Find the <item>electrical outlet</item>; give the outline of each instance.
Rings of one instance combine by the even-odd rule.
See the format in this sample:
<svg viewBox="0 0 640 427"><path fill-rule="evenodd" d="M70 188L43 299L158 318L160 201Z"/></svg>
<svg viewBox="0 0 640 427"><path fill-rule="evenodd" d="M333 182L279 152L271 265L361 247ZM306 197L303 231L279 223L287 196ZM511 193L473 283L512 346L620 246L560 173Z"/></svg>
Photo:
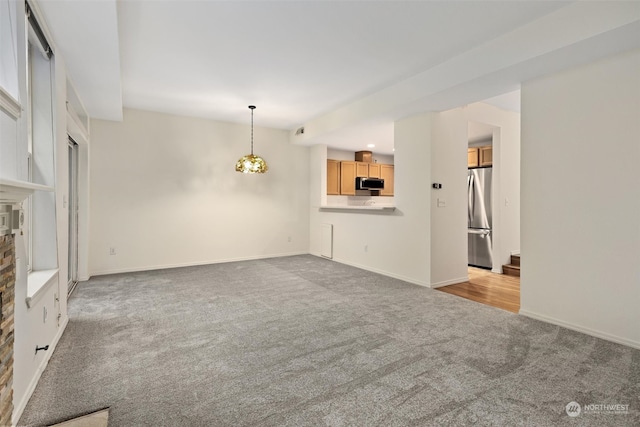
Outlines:
<svg viewBox="0 0 640 427"><path fill-rule="evenodd" d="M292 237L290 236L289 235L287 241L290 242L292 241Z"/></svg>
<svg viewBox="0 0 640 427"><path fill-rule="evenodd" d="M110 255L116 255L116 248L114 247L110 247L109 252Z"/></svg>
<svg viewBox="0 0 640 427"><path fill-rule="evenodd" d="M365 245L364 248L364 252L367 253L368 251L368 245Z"/></svg>

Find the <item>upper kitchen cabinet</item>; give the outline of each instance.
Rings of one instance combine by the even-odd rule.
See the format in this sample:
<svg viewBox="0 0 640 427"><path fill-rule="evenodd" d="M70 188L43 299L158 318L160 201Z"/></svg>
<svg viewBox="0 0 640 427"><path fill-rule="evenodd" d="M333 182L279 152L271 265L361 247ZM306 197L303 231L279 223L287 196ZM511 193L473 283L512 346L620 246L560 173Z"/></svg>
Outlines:
<svg viewBox="0 0 640 427"><path fill-rule="evenodd" d="M479 148L479 166L482 167L488 166L492 166L492 146L485 146Z"/></svg>
<svg viewBox="0 0 640 427"><path fill-rule="evenodd" d="M340 195L355 195L356 193L355 187L356 173L356 161L341 161L340 164Z"/></svg>
<svg viewBox="0 0 640 427"><path fill-rule="evenodd" d="M468 148L468 168L485 167L492 166L492 146L484 146L478 147Z"/></svg>
<svg viewBox="0 0 640 427"><path fill-rule="evenodd" d="M384 165L380 165L380 176L384 181L384 188L380 192L380 196L394 196L394 165L388 165L382 164Z"/></svg>
<svg viewBox="0 0 640 427"><path fill-rule="evenodd" d="M468 168L472 168L480 166L479 165L479 149L477 148L468 148Z"/></svg>
<svg viewBox="0 0 640 427"><path fill-rule="evenodd" d="M357 161L356 164L356 177L368 178L369 176L369 163L368 163Z"/></svg>
<svg viewBox="0 0 640 427"><path fill-rule="evenodd" d="M368 164L368 177L371 178L380 178L380 166L382 165L375 163L370 163L372 164Z"/></svg>
<svg viewBox="0 0 640 427"><path fill-rule="evenodd" d="M340 195L340 161L328 159L327 162L327 195Z"/></svg>

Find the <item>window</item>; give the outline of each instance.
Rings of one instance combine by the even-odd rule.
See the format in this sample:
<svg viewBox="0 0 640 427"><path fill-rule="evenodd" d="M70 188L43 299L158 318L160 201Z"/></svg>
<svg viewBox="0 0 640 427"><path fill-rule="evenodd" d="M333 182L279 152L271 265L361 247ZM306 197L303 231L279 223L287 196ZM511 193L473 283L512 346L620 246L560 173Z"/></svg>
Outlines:
<svg viewBox="0 0 640 427"><path fill-rule="evenodd" d="M55 177L54 88L54 56L38 24L27 5L27 21L28 37L27 44L25 113L26 127L26 144L27 180L32 183L55 188ZM26 220L23 230L27 254L27 263L29 274L27 296L34 295L57 274L58 263L57 258L57 233L55 203L55 193L47 191L35 191L24 205Z"/></svg>
<svg viewBox="0 0 640 427"><path fill-rule="evenodd" d="M20 172L18 137L18 121L21 115L18 74L16 12L16 3L12 1L1 1L0 6L0 178L18 180Z"/></svg>
<svg viewBox="0 0 640 427"><path fill-rule="evenodd" d="M19 101L18 64L17 54L16 3L12 1L2 1L0 4L0 86L7 95L17 102Z"/></svg>

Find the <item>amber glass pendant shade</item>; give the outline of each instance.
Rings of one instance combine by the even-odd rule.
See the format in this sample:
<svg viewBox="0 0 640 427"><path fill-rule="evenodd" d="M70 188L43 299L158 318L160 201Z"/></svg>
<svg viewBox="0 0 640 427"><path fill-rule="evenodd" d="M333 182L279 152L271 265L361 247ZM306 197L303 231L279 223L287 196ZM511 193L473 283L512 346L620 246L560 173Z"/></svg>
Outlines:
<svg viewBox="0 0 640 427"><path fill-rule="evenodd" d="M264 173L268 171L268 167L265 161L260 157L252 154L248 154L239 159L236 165L236 171L244 173Z"/></svg>
<svg viewBox="0 0 640 427"><path fill-rule="evenodd" d="M240 158L237 162L235 168L237 172L254 174L255 173L264 173L268 171L268 167L264 159L259 156L253 154L253 110L257 107L253 106L248 107L251 111L251 153Z"/></svg>

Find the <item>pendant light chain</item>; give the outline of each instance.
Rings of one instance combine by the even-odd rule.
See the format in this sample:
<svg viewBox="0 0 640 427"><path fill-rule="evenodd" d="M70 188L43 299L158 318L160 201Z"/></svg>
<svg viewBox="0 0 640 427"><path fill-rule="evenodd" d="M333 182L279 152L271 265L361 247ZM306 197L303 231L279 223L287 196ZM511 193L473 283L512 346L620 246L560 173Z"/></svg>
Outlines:
<svg viewBox="0 0 640 427"><path fill-rule="evenodd" d="M251 108L250 106L251 110L251 153L253 156L253 142L254 138L253 133L254 131L253 126L254 128L253 119L254 111L255 107Z"/></svg>

